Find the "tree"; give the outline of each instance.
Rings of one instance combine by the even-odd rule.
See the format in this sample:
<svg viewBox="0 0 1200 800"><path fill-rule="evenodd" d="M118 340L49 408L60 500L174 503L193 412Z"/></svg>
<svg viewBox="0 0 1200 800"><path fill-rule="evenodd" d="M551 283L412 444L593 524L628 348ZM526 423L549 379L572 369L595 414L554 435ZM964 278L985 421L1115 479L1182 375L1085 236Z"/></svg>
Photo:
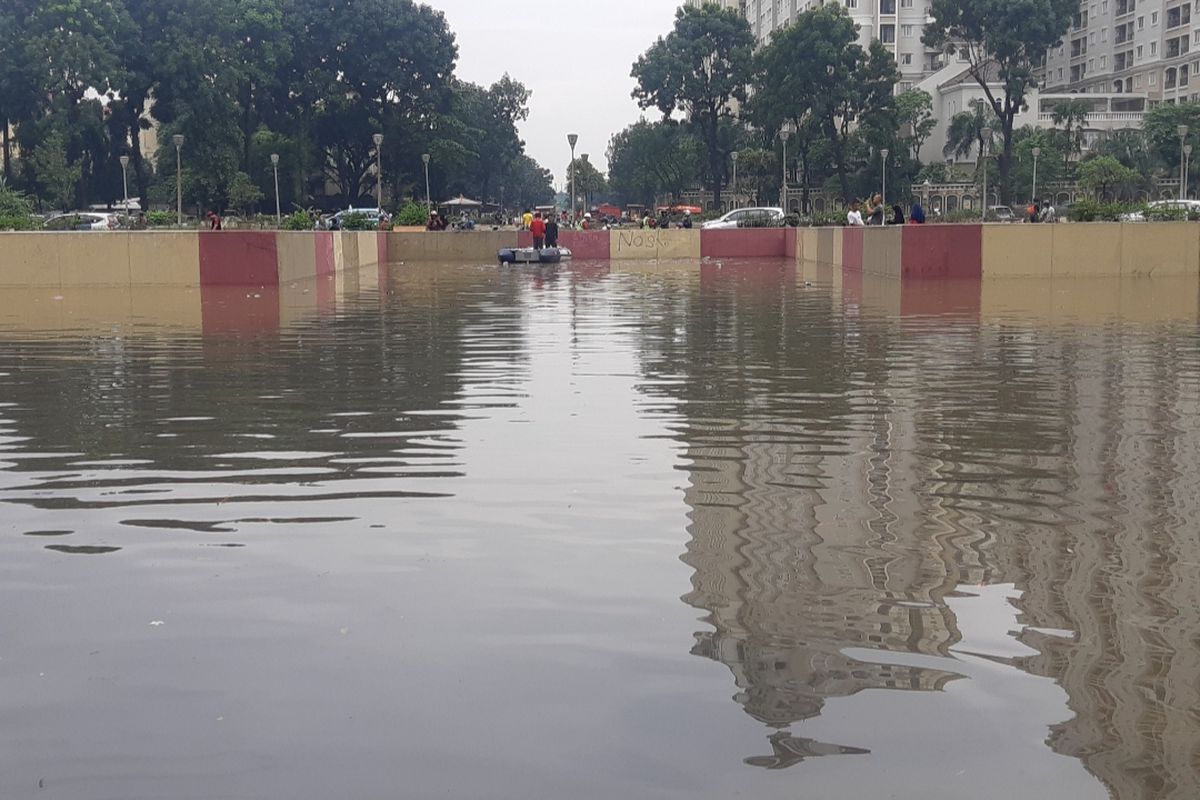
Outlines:
<svg viewBox="0 0 1200 800"><path fill-rule="evenodd" d="M983 153L986 144L989 148L994 141L994 130L985 142L984 130L988 128L988 115L982 102L972 103L972 110L957 113L952 117L947 127L946 142L943 148L943 154L948 158L967 158L973 153Z"/></svg>
<svg viewBox="0 0 1200 800"><path fill-rule="evenodd" d="M761 205L766 203L768 199L778 198L781 173L779 162L772 150L759 147L750 147L739 151L739 174L741 184L749 186L754 197L755 204Z"/></svg>
<svg viewBox="0 0 1200 800"><path fill-rule="evenodd" d="M1113 132L1099 142L1093 149L1094 154L1112 156L1125 166L1135 170L1145 181L1149 180L1160 163L1149 146L1145 132L1141 130L1123 130Z"/></svg>
<svg viewBox="0 0 1200 800"><path fill-rule="evenodd" d="M249 215L255 211L258 205L264 199L264 193L245 172L237 172L231 181L228 190L228 201L229 207L245 215Z"/></svg>
<svg viewBox="0 0 1200 800"><path fill-rule="evenodd" d="M1012 175L1014 198L1034 198L1033 173L1033 148L1041 148L1037 161L1037 178L1039 191L1064 177L1063 144L1060 137L1054 135L1054 131L1026 126L1017 131Z"/></svg>
<svg viewBox="0 0 1200 800"><path fill-rule="evenodd" d="M525 154L520 154L510 161L502 178L502 205L507 204L511 207L528 208L550 204L554 199L553 177L550 171L542 167L537 161Z"/></svg>
<svg viewBox="0 0 1200 800"><path fill-rule="evenodd" d="M1117 159L1110 156L1098 156L1082 161L1079 166L1079 184L1086 190L1093 193L1097 200L1103 200L1108 196L1115 196L1139 181L1140 177L1137 172L1121 164Z"/></svg>
<svg viewBox="0 0 1200 800"><path fill-rule="evenodd" d="M305 38L296 44L292 70L301 77L291 92L317 147L326 176L341 192L342 201L348 204L370 195L376 181L369 170L376 156L372 135L383 132L387 151L385 175L389 164L397 165L406 142L427 138L432 119L450 110L452 74L458 51L442 13L408 0L357 0L322 4L296 2L290 13Z"/></svg>
<svg viewBox="0 0 1200 800"><path fill-rule="evenodd" d="M576 195L583 198L585 209L590 207L593 196L605 190L606 186L605 178L587 159L578 158L567 167L567 187L573 187Z"/></svg>
<svg viewBox="0 0 1200 800"><path fill-rule="evenodd" d="M1200 140L1200 104L1189 103L1173 105L1160 105L1147 112L1143 121L1143 130L1150 149L1164 167L1169 175L1178 175L1182 145L1186 143L1195 146ZM1181 141L1178 131L1178 125L1188 125L1188 133L1185 143Z"/></svg>
<svg viewBox="0 0 1200 800"><path fill-rule="evenodd" d="M626 203L654 204L659 194L669 195L673 200L696 179L701 152L700 144L686 128L672 121L650 122L643 119L612 137L607 151L610 187Z"/></svg>
<svg viewBox="0 0 1200 800"><path fill-rule="evenodd" d="M1057 46L1068 29L1074 13L1078 8L1078 0L932 0L930 12L932 20L926 27L923 39L926 45L952 53L961 52L967 59L967 72L982 89L999 124L1002 147L999 155L1000 193L1002 204L1010 203L1015 118L1024 106L1028 90L1036 85L1035 70L1051 47Z"/></svg>
<svg viewBox="0 0 1200 800"><path fill-rule="evenodd" d="M754 38L748 22L737 10L707 3L699 8L688 6L677 11L674 29L665 37L660 37L634 65L631 74L638 84L632 95L643 109L657 108L669 119L675 110L682 112L699 133L706 150L709 181L716 207L720 207L727 151L720 139L721 121L732 116L731 104L745 102L753 61Z"/></svg>
<svg viewBox="0 0 1200 800"><path fill-rule="evenodd" d="M935 129L937 122L933 114L932 98L929 93L918 89L911 89L896 95L895 102L896 115L902 132L902 138L910 152L913 160L919 162L921 148Z"/></svg>
<svg viewBox="0 0 1200 800"><path fill-rule="evenodd" d="M74 201L76 187L81 177L82 169L80 162L69 159L64 135L59 131L54 131L37 146L27 160L35 182L43 196L47 198L54 208L64 211L69 210Z"/></svg>
<svg viewBox="0 0 1200 800"><path fill-rule="evenodd" d="M1072 156L1077 157L1082 153L1084 126L1088 115L1092 109L1091 103L1083 99L1063 100L1055 104L1053 112L1053 121L1055 125L1063 128L1064 147L1062 148L1064 155L1064 169L1069 171L1069 163Z"/></svg>
<svg viewBox="0 0 1200 800"><path fill-rule="evenodd" d="M776 33L755 59L755 100L759 113L767 119L790 120L798 131L806 125L806 117L811 114L829 146L843 197L850 197L849 170L853 139L860 128L887 128L896 129L893 114L893 88L900 77L894 61L884 45L875 40L867 51L859 45L857 27L844 9L833 3L802 13L794 24Z"/></svg>

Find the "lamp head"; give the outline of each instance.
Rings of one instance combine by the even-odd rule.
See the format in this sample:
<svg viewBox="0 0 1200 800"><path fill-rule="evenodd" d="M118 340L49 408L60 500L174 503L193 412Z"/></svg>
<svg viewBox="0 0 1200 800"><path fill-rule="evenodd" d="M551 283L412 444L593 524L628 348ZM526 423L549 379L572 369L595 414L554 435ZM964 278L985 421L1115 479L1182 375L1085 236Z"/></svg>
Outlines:
<svg viewBox="0 0 1200 800"><path fill-rule="evenodd" d="M172 138L173 143L176 148L180 148L183 146L185 139L184 135L180 134L175 134Z"/></svg>
<svg viewBox="0 0 1200 800"><path fill-rule="evenodd" d="M1190 156L1194 147L1190 143L1183 148L1185 155Z"/></svg>
<svg viewBox="0 0 1200 800"><path fill-rule="evenodd" d="M789 139L792 132L789 128L785 127L779 131L779 136L782 141L786 143Z"/></svg>
<svg viewBox="0 0 1200 800"><path fill-rule="evenodd" d="M735 163L737 162L739 157L739 152L735 151L731 153L731 160Z"/></svg>
<svg viewBox="0 0 1200 800"><path fill-rule="evenodd" d="M1041 155L1041 147L1034 147L1031 152L1035 159Z"/></svg>
<svg viewBox="0 0 1200 800"><path fill-rule="evenodd" d="M1185 124L1181 124L1177 126L1177 131L1178 135L1182 138L1187 136L1189 131L1189 126Z"/></svg>
<svg viewBox="0 0 1200 800"><path fill-rule="evenodd" d="M279 164L280 158L279 154L275 153L270 154L270 159L273 165L277 166Z"/></svg>
<svg viewBox="0 0 1200 800"><path fill-rule="evenodd" d="M130 159L128 155L122 155L119 159L120 163L123 168L127 168L129 163Z"/></svg>
<svg viewBox="0 0 1200 800"><path fill-rule="evenodd" d="M381 146L384 138L382 133L376 133L372 135L372 139L376 147Z"/></svg>
<svg viewBox="0 0 1200 800"><path fill-rule="evenodd" d="M579 138L578 134L571 133L566 136L571 149L575 147L577 143Z"/></svg>
<svg viewBox="0 0 1200 800"><path fill-rule="evenodd" d="M890 150L888 148L884 148L880 150L881 158L885 161L887 160L890 154Z"/></svg>
<svg viewBox="0 0 1200 800"><path fill-rule="evenodd" d="M423 164L427 165L430 163L431 157L429 153L425 153L421 156Z"/></svg>

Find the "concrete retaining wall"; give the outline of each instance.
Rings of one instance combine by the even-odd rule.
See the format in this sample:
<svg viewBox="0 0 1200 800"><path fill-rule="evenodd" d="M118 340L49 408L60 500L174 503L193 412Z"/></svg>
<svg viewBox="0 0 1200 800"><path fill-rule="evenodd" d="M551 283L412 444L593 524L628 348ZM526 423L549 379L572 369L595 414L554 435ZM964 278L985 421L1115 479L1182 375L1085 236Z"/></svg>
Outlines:
<svg viewBox="0 0 1200 800"><path fill-rule="evenodd" d="M371 232L146 231L142 232L38 232L0 233L0 286L43 287L151 287L273 286L337 275L386 262L386 234Z"/></svg>

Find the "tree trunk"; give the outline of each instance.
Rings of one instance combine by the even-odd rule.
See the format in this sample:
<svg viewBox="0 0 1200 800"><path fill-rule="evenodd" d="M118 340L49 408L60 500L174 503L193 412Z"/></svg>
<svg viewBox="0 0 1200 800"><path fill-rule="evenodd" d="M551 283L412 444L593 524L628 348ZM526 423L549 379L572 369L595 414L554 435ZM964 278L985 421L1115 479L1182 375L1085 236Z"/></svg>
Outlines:
<svg viewBox="0 0 1200 800"><path fill-rule="evenodd" d="M1013 129L1015 109L1010 109L1003 120L1003 149L999 159L1000 187L1000 205L1009 205L1011 198L1011 169L1013 157ZM985 207L988 199L984 197Z"/></svg>
<svg viewBox="0 0 1200 800"><path fill-rule="evenodd" d="M250 169L252 132L251 128L252 120L253 87L251 81L246 81L241 91L243 108L243 122L242 126L243 136L242 171L249 175Z"/></svg>
<svg viewBox="0 0 1200 800"><path fill-rule="evenodd" d="M714 200L714 210L720 210L722 206L722 192L724 173L724 167L722 155L720 151L719 132L719 119L714 111L704 127L707 133L706 142L709 152L711 178Z"/></svg>
<svg viewBox="0 0 1200 800"><path fill-rule="evenodd" d="M0 123L3 127L2 135L3 139L3 174L6 180L11 183L12 178L11 171L11 149L9 131L10 121L6 118L2 118Z"/></svg>

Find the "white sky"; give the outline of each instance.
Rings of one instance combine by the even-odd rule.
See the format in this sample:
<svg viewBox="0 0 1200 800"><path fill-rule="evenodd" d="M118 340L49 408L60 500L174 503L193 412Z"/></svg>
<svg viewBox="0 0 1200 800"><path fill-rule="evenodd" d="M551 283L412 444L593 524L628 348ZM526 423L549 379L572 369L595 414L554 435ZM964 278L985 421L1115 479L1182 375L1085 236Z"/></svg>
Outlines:
<svg viewBox="0 0 1200 800"><path fill-rule="evenodd" d="M539 3L511 3L494 0L422 0L429 5L444 12L459 45L458 77L487 86L507 72L532 90L529 119L520 127L529 154L561 180L571 156L566 136L569 131L581 135L576 154L588 153L592 163L602 170L608 169L605 155L610 137L643 115L630 95L635 85L629 74L634 61L660 36L669 32L681 0L549 0ZM644 113L649 119L659 116L653 110Z"/></svg>

